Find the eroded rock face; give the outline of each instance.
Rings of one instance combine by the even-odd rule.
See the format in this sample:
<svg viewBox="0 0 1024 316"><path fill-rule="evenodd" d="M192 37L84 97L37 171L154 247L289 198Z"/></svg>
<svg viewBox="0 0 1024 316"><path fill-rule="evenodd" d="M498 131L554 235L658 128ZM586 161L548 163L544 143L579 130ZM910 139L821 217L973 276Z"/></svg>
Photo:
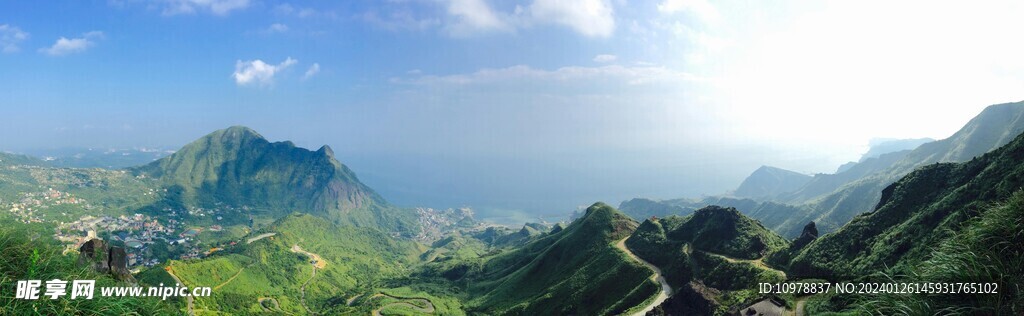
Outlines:
<svg viewBox="0 0 1024 316"><path fill-rule="evenodd" d="M118 247L113 247L101 239L92 239L83 244L79 250L78 265L87 266L100 273L108 273L119 280L134 283L135 279L127 267L127 254L124 248Z"/></svg>
<svg viewBox="0 0 1024 316"><path fill-rule="evenodd" d="M127 267L127 254L124 248L118 247L109 247L109 272L118 279L124 281L135 282L134 278Z"/></svg>
<svg viewBox="0 0 1024 316"><path fill-rule="evenodd" d="M110 271L109 264L109 257L108 253L109 247L105 241L98 239L92 239L82 245L79 250L80 254L78 260L78 265L86 265L90 267L94 270L101 273L106 273Z"/></svg>
<svg viewBox="0 0 1024 316"><path fill-rule="evenodd" d="M804 228L800 236L792 243L792 248L797 249L802 249L806 245L815 240L818 236L818 231L814 222L810 221Z"/></svg>

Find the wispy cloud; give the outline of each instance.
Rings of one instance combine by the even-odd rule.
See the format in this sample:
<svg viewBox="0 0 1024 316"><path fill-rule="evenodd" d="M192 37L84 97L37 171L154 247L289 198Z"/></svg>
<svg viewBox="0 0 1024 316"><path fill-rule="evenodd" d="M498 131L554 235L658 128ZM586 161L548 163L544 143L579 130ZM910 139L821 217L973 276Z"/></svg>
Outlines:
<svg viewBox="0 0 1024 316"><path fill-rule="evenodd" d="M314 18L318 17L331 18L335 18L336 14L332 11L324 11L306 7L296 7L289 3L283 3L274 7L273 12L278 14L283 15L301 18Z"/></svg>
<svg viewBox="0 0 1024 316"><path fill-rule="evenodd" d="M266 86L273 83L275 75L284 70L296 64L298 61L289 57L286 60L276 65L269 64L259 59L248 61L237 60L235 70L233 77L237 85L242 86L253 85Z"/></svg>
<svg viewBox="0 0 1024 316"><path fill-rule="evenodd" d="M514 29L504 20L483 0L448 0L446 9L451 18L450 22L446 27L447 32L454 36L466 36L481 33L495 31L510 31Z"/></svg>
<svg viewBox="0 0 1024 316"><path fill-rule="evenodd" d="M519 82L582 82L605 83L609 82L624 83L630 85L641 85L659 83L676 83L701 81L702 79L691 74L663 67L651 66L629 66L611 65L596 67L569 66L550 70L539 69L524 65L519 65L504 68L490 69L481 69L473 73L444 75L420 75L415 73L413 77L397 78L392 78L391 83L430 85L468 85Z"/></svg>
<svg viewBox="0 0 1024 316"><path fill-rule="evenodd" d="M605 54L596 55L593 59L594 62L603 63L608 63L616 61L618 57L615 55Z"/></svg>
<svg viewBox="0 0 1024 316"><path fill-rule="evenodd" d="M103 32L97 31L92 31L83 34L82 37L68 39L70 38L62 37L58 38L52 46L48 47L40 48L39 52L52 56L63 56L71 54L83 52L96 45L96 40L104 38Z"/></svg>
<svg viewBox="0 0 1024 316"><path fill-rule="evenodd" d="M4 53L14 53L20 51L19 43L25 40L29 37L28 33L23 31L19 28L5 24L0 24L0 50Z"/></svg>
<svg viewBox="0 0 1024 316"><path fill-rule="evenodd" d="M615 29L614 11L610 3L605 0L536 0L529 8L533 18L543 22L549 22L561 24L569 27L583 35L591 37L608 37L612 35Z"/></svg>
<svg viewBox="0 0 1024 316"><path fill-rule="evenodd" d="M320 72L320 65L317 63L313 63L307 70L303 76L303 80L306 80L314 76Z"/></svg>
<svg viewBox="0 0 1024 316"><path fill-rule="evenodd" d="M720 15L716 7L706 0L666 0L656 6L658 11L667 14L672 14L680 12L688 12L705 22L709 22L718 20Z"/></svg>
<svg viewBox="0 0 1024 316"><path fill-rule="evenodd" d="M286 32L290 29L287 25L279 23L274 23L269 26L265 31L267 33L284 33Z"/></svg>
<svg viewBox="0 0 1024 316"><path fill-rule="evenodd" d="M436 0L434 1L394 1L383 7L371 10L357 16L369 23L389 30L419 30L437 27L444 33L453 37L470 37L498 33L514 33L519 30L546 25L560 25L565 26L584 36L591 37L608 37L613 34L616 26L614 8L608 0L534 0L507 8L499 8L491 5L498 1L486 0ZM432 14L431 5L437 6L441 14ZM286 11L296 10L292 8Z"/></svg>
<svg viewBox="0 0 1024 316"><path fill-rule="evenodd" d="M165 15L192 14L199 12L208 12L217 15L225 16L233 11L247 8L250 4L250 0L164 0L165 6L162 12Z"/></svg>

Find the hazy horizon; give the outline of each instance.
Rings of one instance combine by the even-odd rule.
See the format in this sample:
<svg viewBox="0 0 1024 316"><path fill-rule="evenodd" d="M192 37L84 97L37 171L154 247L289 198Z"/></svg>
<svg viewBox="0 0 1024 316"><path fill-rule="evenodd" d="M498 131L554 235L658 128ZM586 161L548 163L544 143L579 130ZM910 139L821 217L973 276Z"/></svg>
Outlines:
<svg viewBox="0 0 1024 316"><path fill-rule="evenodd" d="M873 138L946 138L988 105L1024 100L1024 47L1015 31L1024 28L1024 5L1010 0L965 6L957 3L862 1L800 1L789 3L751 3L739 1L673 0L630 2L614 0L462 0L332 3L241 0L64 2L46 7L17 2L0 4L0 104L6 120L0 127L0 150L24 152L64 148L178 147L219 128L235 125L249 126L273 141L290 140L310 150L326 144L369 185L398 206L461 207L540 214L566 213L599 200L614 204L631 197L674 198L724 193L762 164L810 174L833 172L841 163L856 161Z"/></svg>

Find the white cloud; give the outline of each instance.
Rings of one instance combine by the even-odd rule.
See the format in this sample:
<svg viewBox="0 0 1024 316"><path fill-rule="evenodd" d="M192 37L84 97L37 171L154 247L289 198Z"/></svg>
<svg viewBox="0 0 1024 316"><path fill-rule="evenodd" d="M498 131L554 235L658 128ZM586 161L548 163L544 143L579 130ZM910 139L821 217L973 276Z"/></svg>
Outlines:
<svg viewBox="0 0 1024 316"><path fill-rule="evenodd" d="M706 22L718 20L719 16L718 10L711 3L706 0L666 0L657 6L658 11L667 14L672 14L680 12L689 12Z"/></svg>
<svg viewBox="0 0 1024 316"><path fill-rule="evenodd" d="M536 0L529 8L533 17L539 21L556 23L565 25L586 36L593 37L608 37L612 35L615 29L615 23L612 5L605 0Z"/></svg>
<svg viewBox="0 0 1024 316"><path fill-rule="evenodd" d="M0 24L0 50L4 53L12 53L20 51L18 44L28 38L29 36L28 32L23 32L20 28L4 24Z"/></svg>
<svg viewBox="0 0 1024 316"><path fill-rule="evenodd" d="M250 0L166 0L166 6L162 13L166 15L189 14L194 14L200 11L208 11L216 15L226 15L233 11L247 8L250 4Z"/></svg>
<svg viewBox="0 0 1024 316"><path fill-rule="evenodd" d="M630 85L642 85L660 83L672 83L699 82L700 78L687 73L662 67L648 66L628 66L612 65L593 67L567 66L551 70L536 69L525 65L518 65L504 68L492 69L482 69L472 73L447 75L426 75L408 79L396 78L391 79L392 83L406 83L430 85L467 85L518 82L529 82L533 83L542 81L596 83L614 83Z"/></svg>
<svg viewBox="0 0 1024 316"><path fill-rule="evenodd" d="M288 57L286 60L276 65L268 64L263 61L258 59L250 61L237 60L236 64L236 68L233 76L237 85L242 86L257 84L261 86L266 86L272 84L274 76L278 73L297 63L297 60Z"/></svg>
<svg viewBox="0 0 1024 316"><path fill-rule="evenodd" d="M81 38L73 38L69 39L61 36L52 46L39 49L40 52L51 56L62 56L70 54L83 52L96 45L95 40L103 38L103 33L99 31L92 31L83 34Z"/></svg>
<svg viewBox="0 0 1024 316"><path fill-rule="evenodd" d="M307 70L303 76L303 80L309 79L310 78L314 76L320 72L320 65L317 63L313 63Z"/></svg>
<svg viewBox="0 0 1024 316"><path fill-rule="evenodd" d="M293 16L301 18L305 18L322 17L332 18L336 17L336 13L329 11L323 12L315 9L306 7L298 8L288 3L284 3L278 5L274 7L274 12L278 14L285 15Z"/></svg>
<svg viewBox="0 0 1024 316"><path fill-rule="evenodd" d="M594 62L603 63L607 63L616 61L618 57L615 55L605 54L596 55L593 59Z"/></svg>
<svg viewBox="0 0 1024 316"><path fill-rule="evenodd" d="M453 21L446 26L448 33L454 36L467 36L479 33L495 31L508 31L512 30L511 26L494 12L488 4L483 0L447 0L447 13L452 17Z"/></svg>
<svg viewBox="0 0 1024 316"><path fill-rule="evenodd" d="M266 30L267 33L284 33L286 32L290 29L287 25L279 23L274 23L269 26Z"/></svg>

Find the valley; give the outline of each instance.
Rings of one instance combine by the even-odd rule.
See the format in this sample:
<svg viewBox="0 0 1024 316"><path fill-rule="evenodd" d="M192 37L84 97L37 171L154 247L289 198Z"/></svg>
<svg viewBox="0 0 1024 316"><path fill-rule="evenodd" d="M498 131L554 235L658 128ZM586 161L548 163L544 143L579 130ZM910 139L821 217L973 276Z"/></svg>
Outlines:
<svg viewBox="0 0 1024 316"><path fill-rule="evenodd" d="M47 260L65 261L77 254L79 245L96 237L127 249L128 263L140 284L177 283L212 287L214 295L132 305L158 304L153 310L192 315L275 313L291 315L730 315L751 309L797 315L899 310L906 303L926 313L953 308L979 308L983 313L1012 314L1024 306L1020 292L1010 289L994 295L936 296L759 294L757 284L778 282L914 280L919 281L985 280L1005 285L1020 284L1020 234L1015 234L1024 194L1024 136L992 136L982 128L1024 130L1018 118L995 122L990 116L1024 116L1024 102L988 109L950 139L927 142L913 149L867 157L836 174L806 176L771 167L760 168L732 195L670 200L632 199L615 208L597 201L572 221L507 227L476 221L473 210L396 207L363 183L325 146L313 152L286 142L269 142L250 128L233 127L211 133L168 156L144 165L121 170L58 168L28 157L6 157L0 165L0 203L5 233L32 237L4 246L16 250L28 243L49 250ZM979 259L962 257L961 247L987 255Z"/></svg>

